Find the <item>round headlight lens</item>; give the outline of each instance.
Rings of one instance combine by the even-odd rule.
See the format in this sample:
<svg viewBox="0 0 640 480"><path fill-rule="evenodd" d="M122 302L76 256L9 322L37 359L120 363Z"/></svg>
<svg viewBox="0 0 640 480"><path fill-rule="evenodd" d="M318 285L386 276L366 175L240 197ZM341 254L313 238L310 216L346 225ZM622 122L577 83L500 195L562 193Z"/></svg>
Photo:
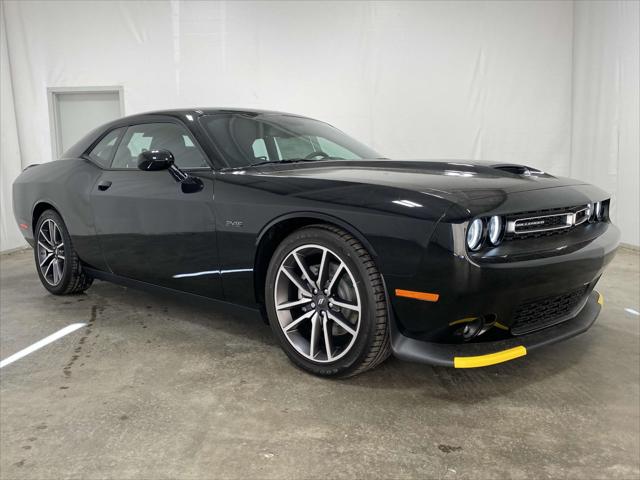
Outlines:
<svg viewBox="0 0 640 480"><path fill-rule="evenodd" d="M480 245L482 237L483 223L481 219L475 219L469 226L467 232L467 236L466 236L468 248L471 250L476 250Z"/></svg>
<svg viewBox="0 0 640 480"><path fill-rule="evenodd" d="M602 202L597 202L595 205L595 210L594 214L595 218L599 221L602 220L603 214Z"/></svg>
<svg viewBox="0 0 640 480"><path fill-rule="evenodd" d="M488 232L489 240L493 245L497 245L500 243L502 230L502 223L503 225L502 217L498 216L494 216L490 218L488 226Z"/></svg>

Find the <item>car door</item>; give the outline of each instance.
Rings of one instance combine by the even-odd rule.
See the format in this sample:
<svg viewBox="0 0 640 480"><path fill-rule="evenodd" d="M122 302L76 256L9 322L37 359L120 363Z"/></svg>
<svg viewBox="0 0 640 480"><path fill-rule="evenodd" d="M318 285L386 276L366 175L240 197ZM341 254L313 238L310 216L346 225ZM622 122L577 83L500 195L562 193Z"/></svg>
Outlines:
<svg viewBox="0 0 640 480"><path fill-rule="evenodd" d="M213 298L221 298L221 290L213 204L214 190L214 174L197 142L181 123L167 120L128 126L119 143L109 169L104 170L93 189L91 197L96 233L108 268L116 275ZM142 150L166 149L173 153L176 167L202 180L203 189L192 193L184 193L179 182L167 171L142 171L137 168L137 158Z"/></svg>

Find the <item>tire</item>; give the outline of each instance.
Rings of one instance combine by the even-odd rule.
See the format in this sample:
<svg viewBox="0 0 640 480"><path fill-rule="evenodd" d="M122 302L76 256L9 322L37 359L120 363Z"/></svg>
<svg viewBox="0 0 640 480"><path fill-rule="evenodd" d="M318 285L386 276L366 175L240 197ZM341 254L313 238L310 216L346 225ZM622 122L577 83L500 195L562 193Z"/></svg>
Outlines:
<svg viewBox="0 0 640 480"><path fill-rule="evenodd" d="M68 231L60 215L55 210L45 210L38 219L35 231L35 240L34 255L37 272L44 287L53 294L57 295L76 294L85 291L93 283L93 278L83 271L80 260L74 248Z"/></svg>
<svg viewBox="0 0 640 480"><path fill-rule="evenodd" d="M265 288L266 307L271 327L282 348L293 363L305 371L324 377L349 377L365 372L383 362L390 355L390 339L387 302L382 277L367 250L349 233L331 225L314 225L296 231L284 239L273 254L267 273Z"/></svg>

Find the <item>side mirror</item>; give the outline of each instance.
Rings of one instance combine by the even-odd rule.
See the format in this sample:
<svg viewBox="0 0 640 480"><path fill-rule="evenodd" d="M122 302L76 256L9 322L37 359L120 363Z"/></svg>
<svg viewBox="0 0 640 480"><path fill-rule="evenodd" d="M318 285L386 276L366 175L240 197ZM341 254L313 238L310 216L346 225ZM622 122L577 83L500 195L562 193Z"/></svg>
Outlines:
<svg viewBox="0 0 640 480"><path fill-rule="evenodd" d="M180 184L183 193L195 193L201 191L204 187L202 180L192 176L178 168L174 163L174 156L169 150L152 150L150 151L143 151L138 157L138 169L145 171L154 171L167 170L176 182Z"/></svg>
<svg viewBox="0 0 640 480"><path fill-rule="evenodd" d="M151 150L149 151L144 151L138 155L138 169L145 171L153 171L166 170L174 165L174 156L169 150Z"/></svg>

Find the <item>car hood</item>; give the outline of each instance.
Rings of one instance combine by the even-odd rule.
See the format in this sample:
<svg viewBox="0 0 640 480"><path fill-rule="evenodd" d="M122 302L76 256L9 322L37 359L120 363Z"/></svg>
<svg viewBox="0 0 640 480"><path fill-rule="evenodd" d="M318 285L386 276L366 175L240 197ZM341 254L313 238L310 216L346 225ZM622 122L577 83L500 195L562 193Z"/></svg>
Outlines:
<svg viewBox="0 0 640 480"><path fill-rule="evenodd" d="M578 206L607 198L607 194L598 188L573 179L557 177L524 165L486 162L411 160L375 160L337 161L329 160L283 164L269 164L258 167L252 174L271 177L282 193L312 200L394 212L399 214L429 218L439 215L448 220L459 221L481 214L501 214Z"/></svg>
<svg viewBox="0 0 640 480"><path fill-rule="evenodd" d="M276 176L296 177L381 186L413 191L448 199L456 203L464 203L489 197L507 195L511 193L583 184L573 179L556 177L533 168L515 164L479 162L417 160L413 161L373 160L358 160L356 161L319 161L310 163L280 164L270 165L265 168L264 174Z"/></svg>

